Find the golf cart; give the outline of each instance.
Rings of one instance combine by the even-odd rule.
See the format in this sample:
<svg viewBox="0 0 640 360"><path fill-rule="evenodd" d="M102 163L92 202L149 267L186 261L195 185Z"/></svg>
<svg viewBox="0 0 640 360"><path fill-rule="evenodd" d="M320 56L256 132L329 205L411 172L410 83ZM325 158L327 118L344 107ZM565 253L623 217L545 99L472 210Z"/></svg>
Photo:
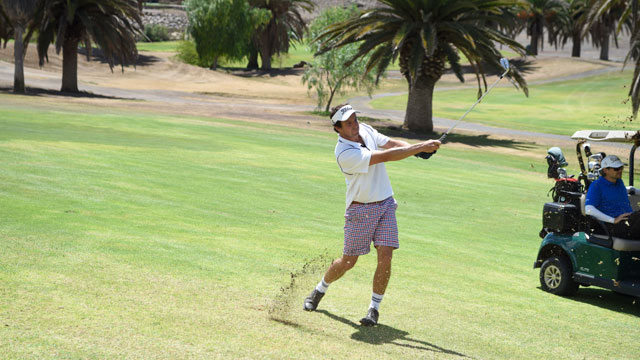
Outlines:
<svg viewBox="0 0 640 360"><path fill-rule="evenodd" d="M634 211L640 209L640 194L635 194L634 183L634 154L640 143L640 132L630 131L597 131L584 130L576 132L571 138L577 140L576 150L581 172L578 177L568 176L564 168L567 164L559 148L550 148L546 158L549 166L548 177L555 179L555 185L551 190L553 202L544 203L543 216L543 228L539 234L543 239L533 268L540 268L540 282L543 290L558 295L573 295L580 286L596 286L609 289L622 294L640 297L640 240L632 240L613 237L609 232L610 226L585 213L585 197L590 184L600 176L600 161L607 155L603 153L592 153L589 142L615 142L632 144L630 151L627 186L631 204ZM586 167L584 158L588 159Z"/></svg>

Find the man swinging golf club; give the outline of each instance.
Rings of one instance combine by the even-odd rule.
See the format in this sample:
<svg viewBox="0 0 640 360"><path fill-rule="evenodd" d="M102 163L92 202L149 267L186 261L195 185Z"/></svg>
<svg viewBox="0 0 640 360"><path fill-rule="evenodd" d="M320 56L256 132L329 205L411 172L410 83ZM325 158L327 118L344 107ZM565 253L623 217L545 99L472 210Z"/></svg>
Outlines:
<svg viewBox="0 0 640 360"><path fill-rule="evenodd" d="M330 116L334 129L339 134L335 154L338 166L345 176L347 188L343 255L331 264L321 281L304 301L304 310L314 311L325 294L329 285L341 277L354 266L359 256L369 254L371 241L376 248L378 261L373 280L373 292L371 302L366 316L359 321L363 326L377 325L379 315L378 311L390 277L392 252L399 247L397 227L395 213L397 206L385 167L384 162L401 160L420 153L432 153L440 147L440 140L431 140L411 145L404 141L391 139L365 124L359 124L355 111L350 105L342 104L332 109Z"/></svg>

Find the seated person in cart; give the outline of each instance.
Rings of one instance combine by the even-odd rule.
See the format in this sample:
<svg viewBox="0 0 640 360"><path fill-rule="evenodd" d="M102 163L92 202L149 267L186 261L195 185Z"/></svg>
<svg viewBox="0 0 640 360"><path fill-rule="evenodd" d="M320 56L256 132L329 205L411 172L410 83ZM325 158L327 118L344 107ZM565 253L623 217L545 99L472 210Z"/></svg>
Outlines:
<svg viewBox="0 0 640 360"><path fill-rule="evenodd" d="M586 196L585 207L586 214L593 216L603 222L611 224L610 229L612 236L622 238L640 240L640 211L633 212L622 176L625 164L615 155L608 155L601 162L601 176L590 185Z"/></svg>

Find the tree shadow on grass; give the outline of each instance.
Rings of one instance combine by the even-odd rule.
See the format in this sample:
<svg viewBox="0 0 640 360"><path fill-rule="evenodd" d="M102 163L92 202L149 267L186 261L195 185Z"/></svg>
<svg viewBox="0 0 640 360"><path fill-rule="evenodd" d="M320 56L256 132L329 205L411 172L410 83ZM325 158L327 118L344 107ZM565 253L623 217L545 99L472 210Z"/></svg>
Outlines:
<svg viewBox="0 0 640 360"><path fill-rule="evenodd" d="M158 57L149 55L138 54L136 59L135 64L124 64L124 67L133 66L147 66L162 60ZM89 57L91 61L97 61L103 64L109 64L104 54L100 48L92 48L91 53ZM78 55L87 56L87 52L85 48L82 47L78 49ZM114 66L117 67L123 66L117 57L114 61Z"/></svg>
<svg viewBox="0 0 640 360"><path fill-rule="evenodd" d="M244 68L227 67L223 67L219 66L218 69L223 70L233 75L243 77L249 78L267 76L274 77L292 75L299 75L303 73L305 69L297 68L274 68L270 70L251 70Z"/></svg>
<svg viewBox="0 0 640 360"><path fill-rule="evenodd" d="M591 287L587 288L581 287L577 294L566 298L574 301L596 306L612 311L640 317L640 299L630 296L617 293L607 289L597 288ZM544 291L541 287L537 287L542 291Z"/></svg>
<svg viewBox="0 0 640 360"><path fill-rule="evenodd" d="M498 139L490 138L488 134L476 135L467 135L456 133L451 133L446 138L445 143L458 143L476 147L500 147L525 150L535 149L536 146L534 142L519 141L511 139ZM379 126L370 124L381 133L390 137L401 137L413 140L418 140L422 141L432 139L439 139L442 134L434 133L418 133L405 130L397 126Z"/></svg>
<svg viewBox="0 0 640 360"><path fill-rule="evenodd" d="M354 340L359 341L374 345L391 344L398 346L417 350L453 355L463 358L470 358L469 356L450 350L422 340L415 339L410 337L408 332L382 324L372 327L362 326L345 318L341 317L324 310L316 311L325 315L332 319L353 327L356 331L350 336Z"/></svg>
<svg viewBox="0 0 640 360"><path fill-rule="evenodd" d="M39 88L31 87L26 87L26 94L20 94L18 95L31 96L59 96L79 98L91 98L102 99L125 100L132 100L129 98L124 98L112 96L97 94L90 92L83 91L77 92L64 92L57 90ZM0 87L0 93L13 94L17 94L13 92L13 87Z"/></svg>

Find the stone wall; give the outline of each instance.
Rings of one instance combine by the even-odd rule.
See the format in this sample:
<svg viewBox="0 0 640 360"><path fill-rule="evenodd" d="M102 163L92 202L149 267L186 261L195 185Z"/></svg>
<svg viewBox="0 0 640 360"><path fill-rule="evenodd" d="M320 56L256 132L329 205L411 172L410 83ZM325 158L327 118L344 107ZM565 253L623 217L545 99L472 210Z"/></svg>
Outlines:
<svg viewBox="0 0 640 360"><path fill-rule="evenodd" d="M183 8L179 7L173 7L169 8L163 8L159 9L155 8L144 8L142 19L144 25L161 25L167 28L172 39L181 39L188 26L188 20L187 15Z"/></svg>
<svg viewBox="0 0 640 360"><path fill-rule="evenodd" d="M332 0L314 0L315 6L314 11L310 13L304 12L301 14L305 21L309 22L321 13L322 10L328 7L347 7L355 4L358 8L363 9L368 9L380 4L375 0L358 0L354 1Z"/></svg>

